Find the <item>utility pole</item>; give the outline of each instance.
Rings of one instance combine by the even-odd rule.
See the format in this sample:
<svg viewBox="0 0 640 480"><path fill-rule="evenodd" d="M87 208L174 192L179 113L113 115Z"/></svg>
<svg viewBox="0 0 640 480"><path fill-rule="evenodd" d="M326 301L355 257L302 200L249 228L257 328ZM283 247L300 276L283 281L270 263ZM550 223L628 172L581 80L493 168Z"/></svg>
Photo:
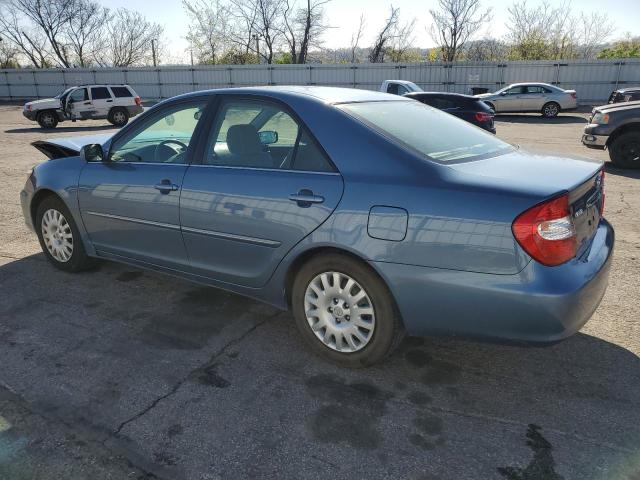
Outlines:
<svg viewBox="0 0 640 480"><path fill-rule="evenodd" d="M257 59L259 64L260 63L261 63L260 53L259 46L259 35L257 34L253 34L252 36L255 41L256 45Z"/></svg>
<svg viewBox="0 0 640 480"><path fill-rule="evenodd" d="M155 44L156 40L152 38L151 43L152 52L153 62L153 66L156 67L157 65L157 61Z"/></svg>

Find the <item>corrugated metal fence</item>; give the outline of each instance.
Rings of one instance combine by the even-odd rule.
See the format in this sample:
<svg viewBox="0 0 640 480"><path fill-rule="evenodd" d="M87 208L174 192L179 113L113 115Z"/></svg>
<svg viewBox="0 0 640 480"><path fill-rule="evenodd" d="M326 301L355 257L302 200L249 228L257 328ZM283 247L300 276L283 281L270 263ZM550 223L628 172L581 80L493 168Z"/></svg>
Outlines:
<svg viewBox="0 0 640 480"><path fill-rule="evenodd" d="M98 69L86 69L0 70L0 100L17 100L52 97L70 85L104 83L115 84L126 83L132 85L144 100L159 100L192 91L215 88L266 85L311 85L340 86L376 90L385 79L403 79L413 81L426 90L469 93L472 87L483 87L491 91L514 82L531 81L545 82L577 90L580 103L598 103L606 100L613 89L627 85L640 85L640 59L623 60L571 61L564 62L550 61L490 63L450 63L351 64L261 65L195 66L163 66L158 68Z"/></svg>

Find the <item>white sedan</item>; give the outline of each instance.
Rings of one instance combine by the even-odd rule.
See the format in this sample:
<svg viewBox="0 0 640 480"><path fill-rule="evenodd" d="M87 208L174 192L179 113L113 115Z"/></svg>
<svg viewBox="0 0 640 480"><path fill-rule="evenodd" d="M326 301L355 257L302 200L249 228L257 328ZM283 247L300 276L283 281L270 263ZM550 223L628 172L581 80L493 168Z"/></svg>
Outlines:
<svg viewBox="0 0 640 480"><path fill-rule="evenodd" d="M571 110L577 108L577 94L575 90L565 90L556 86L544 83L517 83L508 86L496 92L476 95L491 107L496 113L519 112L539 112L545 117L555 117L562 111Z"/></svg>

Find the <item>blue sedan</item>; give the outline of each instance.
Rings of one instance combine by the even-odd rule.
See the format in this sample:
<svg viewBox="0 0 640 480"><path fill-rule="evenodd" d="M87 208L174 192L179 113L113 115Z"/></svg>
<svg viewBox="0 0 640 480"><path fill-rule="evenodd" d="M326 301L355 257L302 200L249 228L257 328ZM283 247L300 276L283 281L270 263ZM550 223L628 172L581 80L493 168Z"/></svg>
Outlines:
<svg viewBox="0 0 640 480"><path fill-rule="evenodd" d="M317 353L342 365L353 367L370 365L390 355L405 333L416 335L452 334L520 342L556 342L578 331L591 316L605 293L614 241L614 231L604 217L604 169L598 162L528 154L461 120L413 100L377 92L321 87L270 87L205 91L180 96L156 105L110 138L53 140L35 145L54 159L34 167L20 196L26 223L36 231L45 256L57 268L75 273L102 259L118 261L236 292L292 311L302 336Z"/></svg>

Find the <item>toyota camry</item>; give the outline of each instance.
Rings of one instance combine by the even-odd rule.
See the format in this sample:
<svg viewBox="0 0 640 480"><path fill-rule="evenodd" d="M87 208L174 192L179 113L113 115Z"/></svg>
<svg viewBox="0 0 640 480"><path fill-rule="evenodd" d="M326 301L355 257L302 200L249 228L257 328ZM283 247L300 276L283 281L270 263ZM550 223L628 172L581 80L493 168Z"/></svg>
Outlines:
<svg viewBox="0 0 640 480"><path fill-rule="evenodd" d="M85 269L99 259L121 262L236 292L291 311L301 335L312 349L338 364L354 367L370 365L390 355L404 335L456 335L505 341L545 343L560 341L578 331L594 312L605 292L614 241L613 227L604 219L604 171L601 162L529 154L464 121L413 100L378 92L322 87L267 87L212 90L187 94L159 103L111 137L41 141L35 145L52 159L34 167L20 196L26 222L37 233L44 255L57 268L73 272Z"/></svg>

